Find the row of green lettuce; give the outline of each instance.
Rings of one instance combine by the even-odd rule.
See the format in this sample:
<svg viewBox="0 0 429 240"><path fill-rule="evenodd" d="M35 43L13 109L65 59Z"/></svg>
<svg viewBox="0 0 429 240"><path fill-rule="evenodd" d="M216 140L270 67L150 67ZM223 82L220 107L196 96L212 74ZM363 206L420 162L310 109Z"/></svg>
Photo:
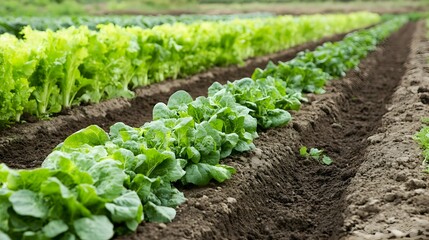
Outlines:
<svg viewBox="0 0 429 240"><path fill-rule="evenodd" d="M118 26L125 27L129 27L152 28L152 27L164 24L173 24L178 22L188 24L204 21L228 21L236 19L245 19L258 18L273 17L273 13L245 13L241 14L221 15L186 15L174 16L170 15L148 16L139 15L135 16L71 16L49 17L11 17L6 16L0 17L0 34L9 33L22 38L21 32L26 26L30 26L33 29L42 31L49 29L55 31L73 26L86 26L92 30L97 30L97 25L102 24L107 24L111 23Z"/></svg>
<svg viewBox="0 0 429 240"><path fill-rule="evenodd" d="M276 51L333 34L345 32L377 23L380 18L377 14L362 12L349 14L319 15L302 16L298 17L284 16L255 19L239 19L227 22L200 22L188 25L183 23L167 24L148 29L137 27L124 28L110 24L98 26L98 31L91 31L86 26L72 27L54 32L33 30L28 27L23 30L24 39L19 39L12 35L6 34L0 35L0 89L0 125L20 120L23 113L43 118L66 108L85 102L97 103L103 99L134 96L132 89L170 78L175 78L199 72L215 65L222 65L242 63L243 59Z"/></svg>
<svg viewBox="0 0 429 240"><path fill-rule="evenodd" d="M406 22L407 18L397 18L368 29L355 32L346 36L341 42L326 43L312 51L301 52L294 60L276 65L271 63L263 70L258 68L251 77L223 84L215 83L208 89L208 97L192 98L186 91L178 91L171 96L166 104L158 102L153 109L153 120L136 129L119 122L110 127L109 134L97 126L93 125L72 134L45 159L41 168L26 170L15 170L0 164L0 239L82 239L101 240L134 231L142 221L169 222L176 216L175 207L184 202L186 197L175 186L190 184L203 186L214 180L220 183L230 178L236 171L233 167L221 164L220 160L233 153L248 151L254 148L254 140L258 135L256 130L286 125L291 119L290 110L298 110L305 99L302 94L307 92L320 93L328 80L344 76L346 71L357 67L359 61L380 42Z"/></svg>
<svg viewBox="0 0 429 240"><path fill-rule="evenodd" d="M424 159L423 163L427 165L425 170L428 174L429 172L429 119L424 117L423 121L425 124L420 131L415 134L414 138L420 145L423 150L422 153ZM426 21L427 37L428 39L429 37L429 17ZM429 58L427 61L428 65L429 63Z"/></svg>

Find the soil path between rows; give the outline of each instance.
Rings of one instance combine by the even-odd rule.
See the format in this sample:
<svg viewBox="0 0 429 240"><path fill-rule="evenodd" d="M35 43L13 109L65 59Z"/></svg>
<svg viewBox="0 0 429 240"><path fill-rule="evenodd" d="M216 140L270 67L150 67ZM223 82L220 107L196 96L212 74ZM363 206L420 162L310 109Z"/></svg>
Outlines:
<svg viewBox="0 0 429 240"><path fill-rule="evenodd" d="M429 116L429 70L428 66L429 52L429 41L426 37L424 22L420 22L414 34L411 46L411 52L405 65L406 71L399 86L395 90L391 101L387 107L388 111L382 118L381 125L372 136L368 138L368 146L365 152L365 161L359 168L355 176L345 191L346 208L344 212L344 230L350 233L344 239L351 240L409 239L429 239L429 175L422 171L426 168L422 162L422 151L412 136L423 126L421 119Z"/></svg>
<svg viewBox="0 0 429 240"><path fill-rule="evenodd" d="M338 81L333 81L326 94L308 97L312 101L299 112L294 114L293 124L282 128L272 129L261 133L256 142L257 149L249 153L233 156L223 161L239 170L233 179L223 184L214 184L208 187L184 189L188 202L179 207L176 219L170 224L143 223L138 229L137 233L117 239L306 239L340 239L348 234L348 229L344 227L344 213L347 208L346 190L362 163L365 163L369 137L381 126L381 119L387 111L386 107L406 70L405 63L410 52L410 43L416 27L416 23L409 23L389 38L360 64L358 71L352 71L344 78ZM316 147L324 150L334 161L333 165L325 166L315 161L300 157L298 151L301 146Z"/></svg>
<svg viewBox="0 0 429 240"><path fill-rule="evenodd" d="M207 95L207 89L215 81L222 83L250 76L256 68L264 68L269 61L286 61L295 57L298 52L307 49L311 50L325 42L341 40L345 34L340 34L317 41L304 44L267 56L254 58L247 60L244 66L218 67L186 79L170 80L144 87L136 90L137 97L131 100L121 99L109 100L95 105L76 107L64 115L57 116L47 121L41 121L33 123L16 124L9 129L0 130L0 161L13 168L31 168L38 167L55 146L62 142L69 135L92 124L98 125L106 130L116 122L123 122L131 126L138 127L152 119L152 107L159 102L166 103L169 97L178 90L188 91L194 97Z"/></svg>

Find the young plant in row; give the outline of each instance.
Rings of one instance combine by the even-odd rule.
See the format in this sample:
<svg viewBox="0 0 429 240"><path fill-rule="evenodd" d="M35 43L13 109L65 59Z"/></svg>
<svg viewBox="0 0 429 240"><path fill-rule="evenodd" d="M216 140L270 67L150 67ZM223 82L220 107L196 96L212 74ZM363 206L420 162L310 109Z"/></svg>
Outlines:
<svg viewBox="0 0 429 240"><path fill-rule="evenodd" d="M281 126L287 124L291 119L291 115L285 110L299 110L302 100L304 100L300 92L288 93L284 82L269 76L266 78L262 78L255 80L250 78L246 78L222 85L218 83L214 83L209 89L209 96L214 96L220 93L227 92L233 95L236 101L240 104L250 109L250 115L257 119L258 125L264 128L269 128Z"/></svg>
<svg viewBox="0 0 429 240"><path fill-rule="evenodd" d="M302 146L299 150L300 156L308 159L310 158L316 161L325 165L330 165L334 162L333 161L328 155L324 154L324 150L320 150L316 148L312 148L308 149L306 146Z"/></svg>
<svg viewBox="0 0 429 240"><path fill-rule="evenodd" d="M174 146L174 141L163 141L169 149L172 142L176 155L189 160L185 167L186 174L183 183L192 183L198 185L206 185L213 177L217 180L216 176L219 171L223 171L235 172L232 168L224 165L218 165L221 158L227 157L234 151L242 152L250 150L254 148L253 139L257 137L256 129L257 121L249 113L251 110L246 107L236 103L235 99L232 95L225 91L220 91L215 95L207 97L199 97L195 100L187 93L183 91L178 91L170 97L168 104L159 103L154 107L153 114L155 121L148 124L149 125L165 119L187 118L191 120L196 131L182 131L182 139L188 139L185 143ZM205 164L216 166L218 168L214 168ZM157 134L164 131L158 130ZM194 176L200 176L196 180ZM171 134L164 134L167 136L173 135ZM145 129L146 124L142 127Z"/></svg>
<svg viewBox="0 0 429 240"><path fill-rule="evenodd" d="M424 159L423 162L426 166L425 172L429 173L429 127L427 126L428 122L425 122L426 126L425 124L422 129L414 135L414 140L418 142L421 148L423 149L422 154Z"/></svg>

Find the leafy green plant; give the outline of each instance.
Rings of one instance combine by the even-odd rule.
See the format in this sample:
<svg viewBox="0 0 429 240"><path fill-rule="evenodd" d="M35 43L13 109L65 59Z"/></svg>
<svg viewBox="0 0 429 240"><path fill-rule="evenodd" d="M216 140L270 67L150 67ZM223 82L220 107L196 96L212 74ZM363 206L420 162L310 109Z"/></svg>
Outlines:
<svg viewBox="0 0 429 240"><path fill-rule="evenodd" d="M319 94L324 93L323 89L326 83L330 78L329 74L321 69L313 66L308 63L294 59L294 60L287 62L281 62L277 65L270 62L264 70L260 69L255 70L252 76L253 79L265 78L269 76L282 80L284 85L292 92L296 92L313 93Z"/></svg>
<svg viewBox="0 0 429 240"><path fill-rule="evenodd" d="M191 160L185 164L186 175L182 181L184 183L192 183L198 185L205 185L213 178L221 182L229 178L236 171L230 167L223 165L219 165L219 160L229 155L234 151L242 152L250 150L254 148L253 139L257 137L256 128L256 119L249 115L250 109L236 103L235 98L231 95L224 91L220 91L212 96L206 97L200 97L194 100L189 94L183 91L178 91L170 97L167 105L160 103L154 106L153 116L156 121L146 126L161 126L155 133L164 132L164 136L176 136L180 137L173 141L164 140L162 143L156 142L155 146L161 146L165 148L172 148L176 154L182 158ZM187 119L189 129L177 129L177 125L173 125L173 129L166 128L165 124L170 118ZM171 142L175 143L177 140L177 145L169 146Z"/></svg>
<svg viewBox="0 0 429 240"><path fill-rule="evenodd" d="M323 150L320 150L316 148L312 148L308 150L308 148L304 146L302 146L299 150L300 156L307 158L311 158L323 164L327 165L331 165L333 162L333 161L330 157L325 154Z"/></svg>
<svg viewBox="0 0 429 240"><path fill-rule="evenodd" d="M421 148L423 149L422 154L424 158L423 162L426 164L427 164L426 171L427 172L429 173L429 130L429 126L423 126L423 128L418 132L414 135L414 140L418 142Z"/></svg>
<svg viewBox="0 0 429 240"><path fill-rule="evenodd" d="M19 121L24 111L24 107L28 104L29 98L34 89L31 87L28 79L34 71L38 62L37 57L39 52L26 49L26 45L21 43L14 38L8 35L0 35L0 42L3 42L0 46L0 74L2 78L0 82L0 125L4 125L12 121Z"/></svg>
<svg viewBox="0 0 429 240"><path fill-rule="evenodd" d="M426 125L429 125L429 117L422 117L421 120L422 123Z"/></svg>
<svg viewBox="0 0 429 240"><path fill-rule="evenodd" d="M288 94L285 83L279 79L275 79L270 76L255 80L250 78L246 78L232 82L230 82L223 86L218 83L214 83L209 89L209 96L212 96L221 92L227 92L232 94L237 102L242 105L247 107L251 110L249 114L258 120L258 125L264 128L269 128L281 126L287 124L291 119L291 115L285 110L299 110L303 98L300 93Z"/></svg>

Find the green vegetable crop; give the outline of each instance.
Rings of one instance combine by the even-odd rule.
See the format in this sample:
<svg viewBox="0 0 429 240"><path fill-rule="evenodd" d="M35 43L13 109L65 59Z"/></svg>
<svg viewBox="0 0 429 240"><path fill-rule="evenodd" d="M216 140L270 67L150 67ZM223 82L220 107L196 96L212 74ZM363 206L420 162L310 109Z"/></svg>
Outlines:
<svg viewBox="0 0 429 240"><path fill-rule="evenodd" d="M307 158L311 158L323 164L327 165L331 165L333 162L331 158L322 152L325 152L316 148L311 148L309 151L307 147L304 146L299 149L300 155L301 156Z"/></svg>
<svg viewBox="0 0 429 240"><path fill-rule="evenodd" d="M426 165L426 172L428 172L429 174L429 165L427 165L429 162L429 128L428 126L424 126L420 131L415 134L414 138L420 145L423 150L422 154L424 158L424 162Z"/></svg>

